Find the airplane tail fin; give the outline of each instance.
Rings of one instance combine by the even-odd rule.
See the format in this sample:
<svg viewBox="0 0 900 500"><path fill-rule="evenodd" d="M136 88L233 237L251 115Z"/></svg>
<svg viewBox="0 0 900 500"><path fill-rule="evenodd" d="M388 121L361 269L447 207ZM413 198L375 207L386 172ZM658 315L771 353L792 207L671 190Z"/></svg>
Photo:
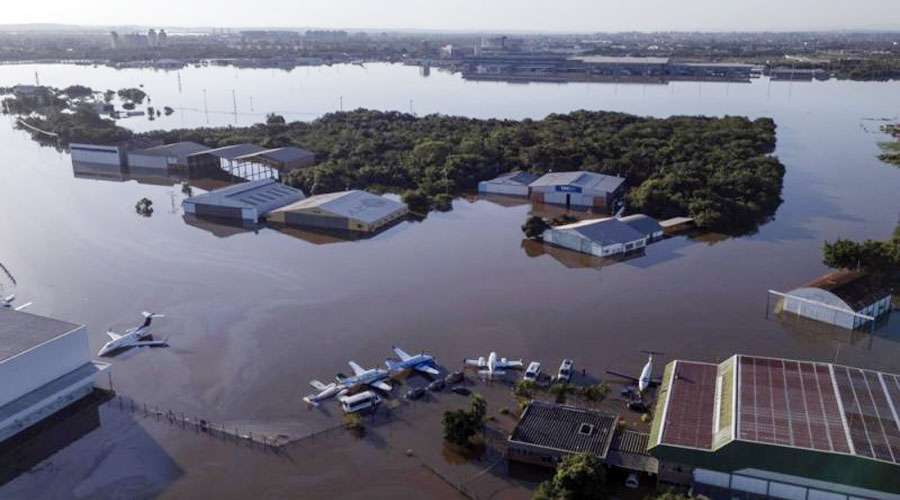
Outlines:
<svg viewBox="0 0 900 500"><path fill-rule="evenodd" d="M393 372L401 371L404 369L401 363L388 359L385 363L388 369Z"/></svg>
<svg viewBox="0 0 900 500"><path fill-rule="evenodd" d="M312 380L310 383L311 386L316 389L320 391L324 391L328 386L320 381L318 380Z"/></svg>

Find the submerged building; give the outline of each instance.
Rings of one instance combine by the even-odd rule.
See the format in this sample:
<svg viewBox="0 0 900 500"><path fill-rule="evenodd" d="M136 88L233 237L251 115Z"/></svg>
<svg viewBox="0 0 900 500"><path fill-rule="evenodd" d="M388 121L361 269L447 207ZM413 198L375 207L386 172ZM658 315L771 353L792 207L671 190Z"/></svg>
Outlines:
<svg viewBox="0 0 900 500"><path fill-rule="evenodd" d="M269 221L294 226L363 232L374 232L406 216L408 212L407 206L403 203L360 190L352 190L339 192L315 195L280 208L272 212L268 219Z"/></svg>
<svg viewBox="0 0 900 500"><path fill-rule="evenodd" d="M210 148L204 145L198 143L187 141L183 141L127 152L127 165L131 168L158 169L162 170L175 169L187 169L189 156L200 152L209 150Z"/></svg>
<svg viewBox="0 0 900 500"><path fill-rule="evenodd" d="M860 271L841 270L827 274L801 287L780 295L779 312L787 312L818 321L849 329L859 328L889 313L892 307L892 291L872 276Z"/></svg>
<svg viewBox="0 0 900 500"><path fill-rule="evenodd" d="M542 176L530 184L530 197L534 202L561 205L567 207L576 207L610 209L622 194L625 178L584 171L574 171L572 172L552 172Z"/></svg>
<svg viewBox="0 0 900 500"><path fill-rule="evenodd" d="M660 482L693 486L694 493L714 498L864 499L900 498L900 375L825 363L741 355L736 355L719 364L677 360L665 366L648 446L651 454L660 460Z"/></svg>
<svg viewBox="0 0 900 500"><path fill-rule="evenodd" d="M237 184L198 195L183 200L182 204L185 214L200 217L254 224L272 211L305 198L305 194L300 190L283 184L273 179L261 179Z"/></svg>
<svg viewBox="0 0 900 500"><path fill-rule="evenodd" d="M478 187L479 194L491 194L528 197L530 193L530 184L537 180L540 176L535 174L519 171L512 171L499 176L493 179L479 182Z"/></svg>
<svg viewBox="0 0 900 500"><path fill-rule="evenodd" d="M92 361L86 327L46 317L6 308L0 308L0 441L6 440L86 396L92 392L97 376L109 368L109 364Z"/></svg>
<svg viewBox="0 0 900 500"><path fill-rule="evenodd" d="M633 226L644 228L643 220L632 220L630 224L618 218L610 217L598 219L590 219L551 228L544 231L543 236L543 242L599 257L607 257L620 254L625 254L643 249L651 240L651 236L658 233L654 230L649 230L638 229Z"/></svg>

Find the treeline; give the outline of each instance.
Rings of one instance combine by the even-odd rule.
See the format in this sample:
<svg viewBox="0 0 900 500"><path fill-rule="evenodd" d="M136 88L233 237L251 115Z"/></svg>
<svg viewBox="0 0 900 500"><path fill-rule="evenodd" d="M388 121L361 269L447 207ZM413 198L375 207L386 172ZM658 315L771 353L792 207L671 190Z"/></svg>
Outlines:
<svg viewBox="0 0 900 500"><path fill-rule="evenodd" d="M679 116L662 119L635 116L623 113L578 111L567 114L552 114L542 120L485 120L438 115L419 117L404 113L360 110L328 114L314 121L285 123L281 117L271 115L267 123L246 127L206 128L152 132L145 134L168 142L191 140L215 147L244 142L271 147L294 145L314 151L320 162L316 167L294 172L285 181L313 193L356 188L402 192L410 189L426 197L474 190L479 182L517 168L543 174L549 171L586 170L626 177L631 190L628 195L629 209L660 217L688 215L696 218L699 225L722 230L751 227L769 218L780 203L784 167L772 154L775 146L775 124L771 119L721 118Z"/></svg>
<svg viewBox="0 0 900 500"><path fill-rule="evenodd" d="M823 260L825 265L835 269L860 269L866 271L888 286L900 286L900 225L898 225L890 239L884 241L874 240L868 240L861 242L843 239L839 239L834 242L825 242L823 250Z"/></svg>

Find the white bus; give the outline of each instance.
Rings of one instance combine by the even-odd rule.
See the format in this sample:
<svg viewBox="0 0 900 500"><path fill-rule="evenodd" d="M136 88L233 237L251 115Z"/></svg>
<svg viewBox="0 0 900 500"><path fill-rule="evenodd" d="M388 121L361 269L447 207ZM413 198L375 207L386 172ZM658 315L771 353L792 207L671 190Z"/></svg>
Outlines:
<svg viewBox="0 0 900 500"><path fill-rule="evenodd" d="M340 400L342 408L345 413L353 413L377 406L383 400L374 391L364 391L354 395L341 397Z"/></svg>

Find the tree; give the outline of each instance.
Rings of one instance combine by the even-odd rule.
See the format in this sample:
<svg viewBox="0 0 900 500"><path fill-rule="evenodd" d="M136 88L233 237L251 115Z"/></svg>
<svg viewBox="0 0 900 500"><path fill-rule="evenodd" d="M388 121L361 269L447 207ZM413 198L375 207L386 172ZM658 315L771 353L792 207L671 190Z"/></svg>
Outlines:
<svg viewBox="0 0 900 500"><path fill-rule="evenodd" d="M486 402L482 396L476 394L471 397L470 409L466 410L462 409L450 411L446 411L442 419L443 427L443 435L445 440L458 446L468 447L471 443L471 438L482 430L487 412L487 407Z"/></svg>
<svg viewBox="0 0 900 500"><path fill-rule="evenodd" d="M545 230L549 229L550 227L544 220L544 219L538 216L530 216L527 220L521 227L522 230L527 238L532 239L537 239L541 238Z"/></svg>
<svg viewBox="0 0 900 500"><path fill-rule="evenodd" d="M580 453L566 456L557 466L554 476L549 480L542 483L535 492L534 499L539 500L584 500L605 498L606 472L602 462L594 455L587 453Z"/></svg>
<svg viewBox="0 0 900 500"><path fill-rule="evenodd" d="M417 190L409 190L404 193L402 197L402 201L407 204L410 211L419 214L425 214L430 210L431 202L427 195Z"/></svg>
<svg viewBox="0 0 900 500"><path fill-rule="evenodd" d="M281 115L273 113L269 113L266 117L266 125L270 127L277 126L282 126L286 125L286 119Z"/></svg>
<svg viewBox="0 0 900 500"><path fill-rule="evenodd" d="M127 88L125 89L120 89L117 93L120 98L126 101L141 104L147 95L144 91L138 88Z"/></svg>

